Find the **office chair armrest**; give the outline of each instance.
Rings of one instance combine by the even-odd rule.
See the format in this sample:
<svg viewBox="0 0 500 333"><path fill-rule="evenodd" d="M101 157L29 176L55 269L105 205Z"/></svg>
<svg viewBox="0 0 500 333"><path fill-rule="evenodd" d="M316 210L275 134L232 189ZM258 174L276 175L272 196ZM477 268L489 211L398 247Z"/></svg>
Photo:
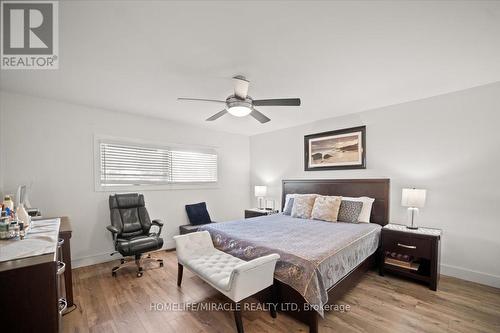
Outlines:
<svg viewBox="0 0 500 333"><path fill-rule="evenodd" d="M156 220L152 220L152 224L158 226L158 227L162 227L164 224L164 222L163 221L159 219L154 219Z"/></svg>
<svg viewBox="0 0 500 333"><path fill-rule="evenodd" d="M112 225L109 225L105 228L108 230L112 233L113 240L114 246L115 250L118 240L117 236L120 231L118 228ZM114 253L110 254L113 255Z"/></svg>
<svg viewBox="0 0 500 333"><path fill-rule="evenodd" d="M164 224L164 222L163 221L159 219L156 219L151 221L152 225L157 226L159 229L157 233L156 233L158 237L160 236L162 228Z"/></svg>
<svg viewBox="0 0 500 333"><path fill-rule="evenodd" d="M112 225L109 225L105 228L107 228L107 230L109 230L114 236L119 233L119 229L116 227Z"/></svg>

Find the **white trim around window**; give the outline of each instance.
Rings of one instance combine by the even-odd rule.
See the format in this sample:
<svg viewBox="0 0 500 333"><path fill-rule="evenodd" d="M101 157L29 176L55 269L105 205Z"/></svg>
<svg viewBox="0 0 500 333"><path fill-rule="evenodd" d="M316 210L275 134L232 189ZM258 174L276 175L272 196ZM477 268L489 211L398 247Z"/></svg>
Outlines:
<svg viewBox="0 0 500 333"><path fill-rule="evenodd" d="M101 135L94 135L94 178L96 191L124 191L157 190L192 189L218 188L218 152L216 148L196 145L170 144L153 143L141 140L119 138Z"/></svg>

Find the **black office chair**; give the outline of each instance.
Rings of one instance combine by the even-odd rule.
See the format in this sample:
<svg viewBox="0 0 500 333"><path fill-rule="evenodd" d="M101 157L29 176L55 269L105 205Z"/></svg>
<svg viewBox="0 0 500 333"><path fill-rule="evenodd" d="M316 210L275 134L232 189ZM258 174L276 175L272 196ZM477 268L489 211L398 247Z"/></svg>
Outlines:
<svg viewBox="0 0 500 333"><path fill-rule="evenodd" d="M113 234L114 246L116 251L110 255L113 255L118 252L125 257L129 257L133 256L138 269L137 276L140 277L144 274L141 262L146 260L157 261L163 267L163 259L152 259L149 253L145 258L141 258L142 254L162 248L163 244L163 239L159 237L164 223L160 220L155 220L151 221L145 206L144 197L142 194L132 193L129 194L117 194L109 196L109 201L111 224L106 228ZM116 272L131 262L122 257L120 266L113 267L111 275L116 276ZM150 232L151 226L156 226L160 229L155 233Z"/></svg>

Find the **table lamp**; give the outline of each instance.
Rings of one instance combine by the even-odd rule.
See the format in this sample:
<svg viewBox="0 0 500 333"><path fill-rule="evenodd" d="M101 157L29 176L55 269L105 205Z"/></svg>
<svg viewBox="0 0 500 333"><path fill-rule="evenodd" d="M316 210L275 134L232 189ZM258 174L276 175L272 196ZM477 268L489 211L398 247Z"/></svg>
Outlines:
<svg viewBox="0 0 500 333"><path fill-rule="evenodd" d="M402 191L402 206L408 207L408 218L410 225L406 227L409 229L418 229L418 227L414 225L415 216L418 215L419 208L424 207L426 198L426 189L419 189L411 188L413 189L405 188Z"/></svg>
<svg viewBox="0 0 500 333"><path fill-rule="evenodd" d="M267 187L265 186L255 186L254 191L255 197L259 198L258 199L258 207L259 209L263 209L262 205L262 201L265 196L266 196L267 192Z"/></svg>

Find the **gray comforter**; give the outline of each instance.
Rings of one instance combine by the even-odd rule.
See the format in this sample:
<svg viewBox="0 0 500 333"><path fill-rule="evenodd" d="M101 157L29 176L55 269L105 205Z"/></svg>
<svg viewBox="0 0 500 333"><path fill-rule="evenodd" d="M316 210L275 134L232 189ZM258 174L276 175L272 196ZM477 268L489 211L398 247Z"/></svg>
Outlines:
<svg viewBox="0 0 500 333"><path fill-rule="evenodd" d="M248 260L272 253L278 253L280 257L275 270L275 278L297 290L319 313L323 316L323 306L328 300L327 290L364 260L376 251L379 241L381 227L376 224L361 223L357 224L345 223L335 223L294 218L279 214L249 219L210 224L199 229L209 231L217 248L241 259Z"/></svg>

